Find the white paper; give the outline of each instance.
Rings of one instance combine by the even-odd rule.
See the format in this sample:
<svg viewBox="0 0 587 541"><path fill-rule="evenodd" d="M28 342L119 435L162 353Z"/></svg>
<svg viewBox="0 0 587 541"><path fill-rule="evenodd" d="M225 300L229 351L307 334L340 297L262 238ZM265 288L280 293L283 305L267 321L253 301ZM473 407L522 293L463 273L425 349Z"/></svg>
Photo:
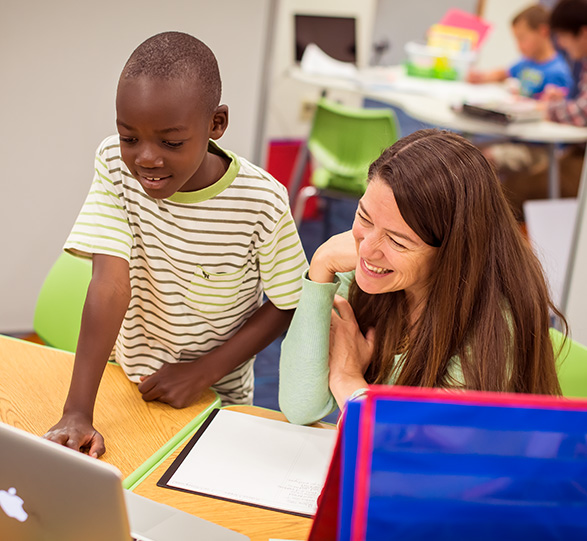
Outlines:
<svg viewBox="0 0 587 541"><path fill-rule="evenodd" d="M357 77L358 71L354 64L337 60L328 55L314 43L310 43L305 49L300 62L300 67L304 72L312 74L353 79Z"/></svg>
<svg viewBox="0 0 587 541"><path fill-rule="evenodd" d="M324 484L336 438L336 431L295 425L227 410L220 410L169 480L168 485L178 488L282 510L309 515L315 514L317 506L316 502Z"/></svg>

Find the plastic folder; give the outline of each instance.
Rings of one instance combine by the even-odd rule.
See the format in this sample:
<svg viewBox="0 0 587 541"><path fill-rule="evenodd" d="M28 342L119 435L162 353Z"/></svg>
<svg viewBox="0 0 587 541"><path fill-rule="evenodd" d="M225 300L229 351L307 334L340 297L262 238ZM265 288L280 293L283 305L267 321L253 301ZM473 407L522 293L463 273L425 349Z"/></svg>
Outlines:
<svg viewBox="0 0 587 541"><path fill-rule="evenodd" d="M363 402L349 402L339 440L339 454L335 453L320 501L310 539L367 540L496 540L503 541L529 539L533 541L587 539L587 401L518 394L470 392L383 386L373 386ZM323 531L334 518L337 524L327 536ZM338 487L333 486L332 479L339 477ZM319 530L322 536L312 537Z"/></svg>

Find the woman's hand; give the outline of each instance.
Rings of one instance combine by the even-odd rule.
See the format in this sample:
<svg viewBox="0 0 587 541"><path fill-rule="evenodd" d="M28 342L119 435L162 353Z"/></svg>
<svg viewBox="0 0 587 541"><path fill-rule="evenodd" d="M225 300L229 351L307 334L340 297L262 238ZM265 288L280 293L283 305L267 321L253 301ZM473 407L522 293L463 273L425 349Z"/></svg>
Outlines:
<svg viewBox="0 0 587 541"><path fill-rule="evenodd" d="M355 240L350 230L332 237L318 248L315 253L310 264L309 279L315 282L328 283L333 281L335 273L340 272L346 272L356 269L357 255Z"/></svg>
<svg viewBox="0 0 587 541"><path fill-rule="evenodd" d="M365 337L361 332L349 302L338 295L335 298L331 318L329 361L329 386L340 408L342 409L348 397L356 390L367 386L364 376L373 354L374 342L374 329L369 329Z"/></svg>

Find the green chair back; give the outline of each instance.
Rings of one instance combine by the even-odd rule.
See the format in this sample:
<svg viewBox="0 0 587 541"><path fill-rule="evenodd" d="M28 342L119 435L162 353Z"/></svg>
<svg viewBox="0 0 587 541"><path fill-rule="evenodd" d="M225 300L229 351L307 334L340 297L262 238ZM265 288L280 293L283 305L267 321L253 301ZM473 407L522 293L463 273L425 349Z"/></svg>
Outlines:
<svg viewBox="0 0 587 541"><path fill-rule="evenodd" d="M51 268L43 284L36 303L33 326L36 333L44 343L50 346L67 351L75 352L80 329L82 312L92 271L91 260L79 258L68 253L63 252Z"/></svg>
<svg viewBox="0 0 587 541"><path fill-rule="evenodd" d="M383 150L393 144L399 137L398 123L394 111L388 108L379 109L351 108L322 98L318 101L311 132L308 141L308 148L320 167L313 174L311 182L319 189L335 190L362 195L366 187L366 179L369 165L380 155Z"/></svg>
<svg viewBox="0 0 587 541"><path fill-rule="evenodd" d="M555 329L550 329L551 339L557 356L557 369L560 386L561 386L564 397L587 398L587 348L569 338L568 337L561 351L564 335Z"/></svg>

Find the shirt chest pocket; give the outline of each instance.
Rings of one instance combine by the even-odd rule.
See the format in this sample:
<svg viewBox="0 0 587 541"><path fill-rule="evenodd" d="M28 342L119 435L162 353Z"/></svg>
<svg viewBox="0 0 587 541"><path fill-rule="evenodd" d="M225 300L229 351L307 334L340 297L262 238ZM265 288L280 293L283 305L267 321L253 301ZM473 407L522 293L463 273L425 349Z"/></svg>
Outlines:
<svg viewBox="0 0 587 541"><path fill-rule="evenodd" d="M199 265L197 270L194 274L186 295L186 304L200 313L216 313L226 311L235 305L239 298L243 285L247 268L246 265L235 271L233 267L227 267L226 270L217 268L211 269L207 269Z"/></svg>

